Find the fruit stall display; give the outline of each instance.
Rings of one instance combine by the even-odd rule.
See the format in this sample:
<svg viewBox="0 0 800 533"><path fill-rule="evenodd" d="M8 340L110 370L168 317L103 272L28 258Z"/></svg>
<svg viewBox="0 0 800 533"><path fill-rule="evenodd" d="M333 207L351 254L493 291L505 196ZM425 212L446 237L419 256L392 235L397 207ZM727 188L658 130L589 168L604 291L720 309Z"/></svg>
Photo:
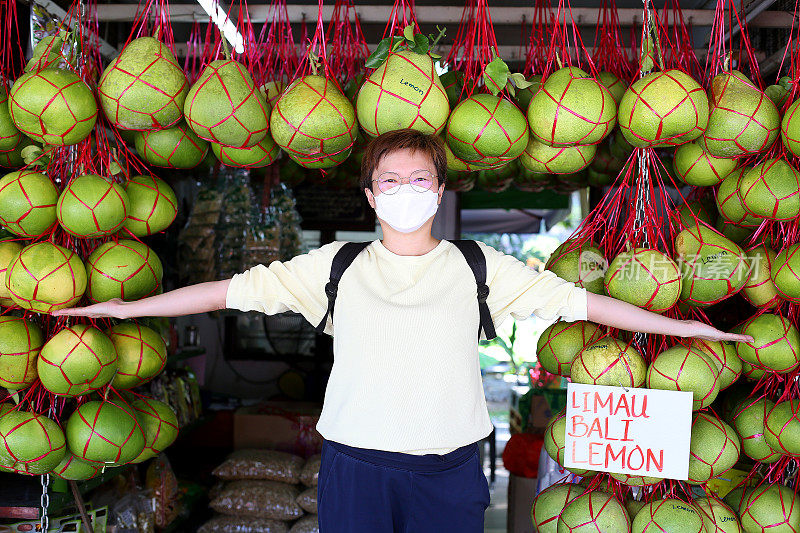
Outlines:
<svg viewBox="0 0 800 533"><path fill-rule="evenodd" d="M160 293L164 266L147 239L171 226L178 213L178 199L165 175L264 172L288 185L352 187L366 139L407 126L445 139L449 181L451 190L571 190L591 186L608 190L573 236L553 253L545 268L594 293L607 294L669 317L702 321L753 336L753 343L733 344L625 333L583 321L552 324L539 339L538 361L546 371L579 383L691 391L694 408L688 482L574 470L532 501L531 518L538 531L564 533L585 531L800 532L797 480L800 451L800 336L797 325L800 296L800 89L800 53L791 39L779 80L764 80L749 42L746 22L732 0L718 0L705 66L698 61L676 0L657 13L647 1L640 33L624 40L613 2L601 3L593 52L588 53L566 0L555 6L536 0L522 71L513 73L499 56L487 0L468 0L448 56L436 55L442 35L422 35L411 2L396 0L381 41L370 54L352 1L337 0L326 32L321 1L315 26L298 53L284 1L275 0L259 33L245 15L235 24L245 41L231 45L214 24L193 23L183 62L179 62L166 0L149 0L140 7L126 43L109 63L99 55L92 12L73 4L64 23L37 30L32 58L25 58L9 27L0 28L0 164L7 170L0 179L0 385L8 391L0 403L0 471L85 481L109 466L143 462L174 442L180 423L170 406L141 392L166 366L166 346L160 332L146 321L53 316L58 309L118 299L131 301ZM548 426L545 449L556 462L563 462L565 418L560 412ZM197 203L189 226L213 240L214 225L199 207L214 211L212 193ZM735 466L746 471L742 480L721 495L716 482ZM3 17L16 18L14 0L0 0ZM179 244L184 249L205 241L186 231ZM283 237L262 237L270 254ZM287 249L296 250L296 237L287 236ZM186 271L187 280L211 274Z"/></svg>

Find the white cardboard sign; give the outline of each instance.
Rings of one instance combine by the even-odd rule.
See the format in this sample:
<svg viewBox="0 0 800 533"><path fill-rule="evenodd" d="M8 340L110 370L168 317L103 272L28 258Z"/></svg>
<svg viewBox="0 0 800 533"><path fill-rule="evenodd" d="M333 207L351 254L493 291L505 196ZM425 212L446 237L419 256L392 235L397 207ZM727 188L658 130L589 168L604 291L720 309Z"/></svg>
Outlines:
<svg viewBox="0 0 800 533"><path fill-rule="evenodd" d="M565 467L624 474L686 480L688 475L693 393L637 388L628 388L569 383L567 391L566 429L564 459Z"/></svg>

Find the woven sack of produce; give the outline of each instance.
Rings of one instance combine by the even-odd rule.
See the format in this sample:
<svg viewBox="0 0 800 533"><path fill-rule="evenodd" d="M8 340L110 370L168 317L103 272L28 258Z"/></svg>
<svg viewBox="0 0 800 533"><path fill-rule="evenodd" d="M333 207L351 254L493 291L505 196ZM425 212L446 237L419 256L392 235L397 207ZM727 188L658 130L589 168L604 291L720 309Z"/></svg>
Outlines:
<svg viewBox="0 0 800 533"><path fill-rule="evenodd" d="M221 514L243 517L266 518L277 520L292 520L302 517L305 511L295 502L300 492L296 487L275 481L251 480L240 480L230 482L220 494L210 503L210 507Z"/></svg>
<svg viewBox="0 0 800 533"><path fill-rule="evenodd" d="M317 487L312 487L307 489L300 494L296 500L299 506L307 512L313 514L317 514Z"/></svg>

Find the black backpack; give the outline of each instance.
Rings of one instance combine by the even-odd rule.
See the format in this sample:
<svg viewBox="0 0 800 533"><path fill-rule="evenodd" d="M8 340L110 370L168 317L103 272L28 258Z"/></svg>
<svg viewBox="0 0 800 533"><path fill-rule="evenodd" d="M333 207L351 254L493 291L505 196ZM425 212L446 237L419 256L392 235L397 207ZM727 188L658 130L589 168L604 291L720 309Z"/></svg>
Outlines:
<svg viewBox="0 0 800 533"><path fill-rule="evenodd" d="M478 337L483 330L487 340L495 338L496 334L488 306L486 302L489 294L489 288L486 284L487 270L485 257L476 242L472 240L451 240L450 242L461 251L474 274L477 287L477 294L480 317ZM329 282L325 285L325 291L328 301L328 307L325 315L316 330L319 334L323 333L329 316L333 319L333 311L338 290L338 284L344 272L352 263L358 254L368 246L371 242L347 242L335 255L332 263Z"/></svg>

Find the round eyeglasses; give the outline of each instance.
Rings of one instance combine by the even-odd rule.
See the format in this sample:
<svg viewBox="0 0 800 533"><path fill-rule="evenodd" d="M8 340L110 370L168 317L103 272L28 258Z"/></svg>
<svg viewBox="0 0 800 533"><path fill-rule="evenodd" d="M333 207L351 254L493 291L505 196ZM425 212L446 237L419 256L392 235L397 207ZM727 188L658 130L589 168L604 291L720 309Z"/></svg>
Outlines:
<svg viewBox="0 0 800 533"><path fill-rule="evenodd" d="M421 193L430 190L437 176L427 170L418 170L413 172L407 177L402 177L398 174L393 172L385 172L372 181L378 183L378 188L381 193L390 195L395 193L399 190L404 178L414 191Z"/></svg>

